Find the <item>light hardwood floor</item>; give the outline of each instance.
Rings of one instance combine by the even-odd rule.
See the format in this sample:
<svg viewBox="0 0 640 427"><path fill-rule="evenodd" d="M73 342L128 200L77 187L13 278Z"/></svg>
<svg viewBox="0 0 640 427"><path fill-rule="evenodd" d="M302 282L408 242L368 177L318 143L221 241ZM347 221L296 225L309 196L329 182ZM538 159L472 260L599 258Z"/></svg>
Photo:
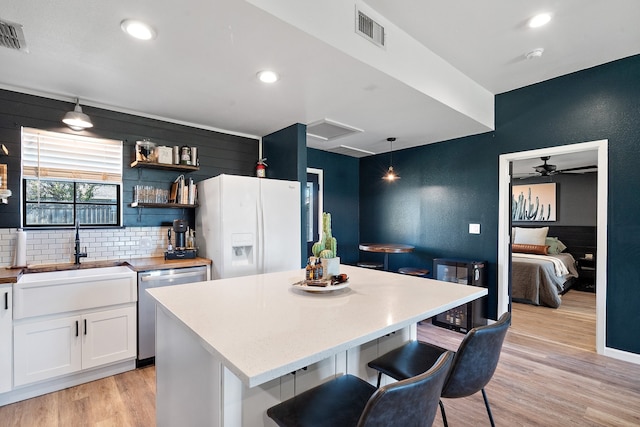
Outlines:
<svg viewBox="0 0 640 427"><path fill-rule="evenodd" d="M619 361L595 354L595 295L571 290L563 298L563 305L557 310L514 303L512 325L507 336L496 373L486 389L497 426L640 426L640 366ZM0 408L0 426L34 426L155 426L155 372L153 366L137 370ZM468 398L444 400L449 423L453 427L489 425L481 394L477 394ZM418 328L419 338L454 350L464 335L423 323ZM442 422L439 414L434 425L441 426Z"/></svg>

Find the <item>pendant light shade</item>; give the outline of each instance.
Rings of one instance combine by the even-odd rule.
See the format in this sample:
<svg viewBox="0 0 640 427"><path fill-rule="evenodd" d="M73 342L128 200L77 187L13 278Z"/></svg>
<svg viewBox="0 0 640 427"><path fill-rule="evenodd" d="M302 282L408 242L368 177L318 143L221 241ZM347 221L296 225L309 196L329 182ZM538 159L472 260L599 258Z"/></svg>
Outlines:
<svg viewBox="0 0 640 427"><path fill-rule="evenodd" d="M392 164L393 142L397 139L393 137L391 137L386 140L390 142L391 151L390 149L390 164L388 169L386 173L382 178L387 181L394 181L400 179L400 175L396 173L392 165Z"/></svg>
<svg viewBox="0 0 640 427"><path fill-rule="evenodd" d="M70 111L66 113L62 121L73 130L78 131L93 127L90 117L83 112L79 104L79 100L80 99L76 98L76 104L73 111Z"/></svg>

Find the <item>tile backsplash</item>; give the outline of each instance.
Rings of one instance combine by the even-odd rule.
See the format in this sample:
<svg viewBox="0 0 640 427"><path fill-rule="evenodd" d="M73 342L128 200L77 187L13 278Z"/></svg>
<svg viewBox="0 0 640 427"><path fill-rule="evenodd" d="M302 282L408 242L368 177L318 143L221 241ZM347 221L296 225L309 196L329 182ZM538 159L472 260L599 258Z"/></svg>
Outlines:
<svg viewBox="0 0 640 427"><path fill-rule="evenodd" d="M81 262L89 261L123 259L157 256L163 256L167 245L167 227L128 227L119 229L80 229L81 251L86 247L87 258L83 258ZM74 261L75 237L75 230L67 229L63 230L26 230L27 265L66 263ZM0 266L5 267L13 264L17 232L16 228L0 228Z"/></svg>

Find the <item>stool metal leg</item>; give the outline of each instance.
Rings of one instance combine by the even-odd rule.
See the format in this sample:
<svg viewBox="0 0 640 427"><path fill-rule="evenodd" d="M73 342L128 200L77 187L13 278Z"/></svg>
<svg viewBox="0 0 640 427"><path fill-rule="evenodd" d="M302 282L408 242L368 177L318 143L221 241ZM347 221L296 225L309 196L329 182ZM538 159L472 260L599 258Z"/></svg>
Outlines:
<svg viewBox="0 0 640 427"><path fill-rule="evenodd" d="M445 410L442 400L439 400L439 405L440 407L443 420L443 423L444 427L448 427L448 425Z"/></svg>
<svg viewBox="0 0 640 427"><path fill-rule="evenodd" d="M484 388L481 389L482 393L485 404L490 421L492 427L495 427L495 424L492 415L489 403L487 398L486 393Z"/></svg>

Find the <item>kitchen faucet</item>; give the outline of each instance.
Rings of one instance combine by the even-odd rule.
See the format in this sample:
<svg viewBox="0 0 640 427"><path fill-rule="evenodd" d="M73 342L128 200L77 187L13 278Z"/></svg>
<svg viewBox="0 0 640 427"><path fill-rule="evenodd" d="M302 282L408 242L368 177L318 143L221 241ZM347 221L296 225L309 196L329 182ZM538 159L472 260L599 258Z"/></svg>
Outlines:
<svg viewBox="0 0 640 427"><path fill-rule="evenodd" d="M80 258L85 257L87 257L87 253L85 245L85 250L84 252L80 252L80 248L79 227L79 221L76 221L75 230L76 228L75 241L75 251L74 255L75 259L74 265L80 265Z"/></svg>

